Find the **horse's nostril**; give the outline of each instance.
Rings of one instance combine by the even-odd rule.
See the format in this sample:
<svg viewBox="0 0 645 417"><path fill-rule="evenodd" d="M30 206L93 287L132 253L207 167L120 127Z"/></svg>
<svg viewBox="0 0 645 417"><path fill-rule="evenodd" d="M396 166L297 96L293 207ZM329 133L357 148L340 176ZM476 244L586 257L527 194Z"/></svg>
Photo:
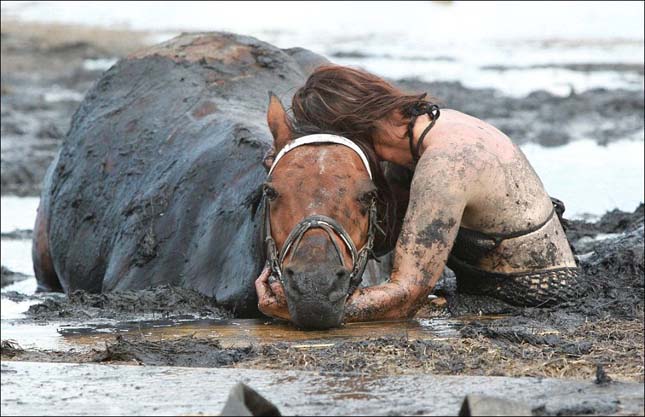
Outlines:
<svg viewBox="0 0 645 417"><path fill-rule="evenodd" d="M294 274L294 270L288 267L284 270L284 271L288 278L293 278Z"/></svg>

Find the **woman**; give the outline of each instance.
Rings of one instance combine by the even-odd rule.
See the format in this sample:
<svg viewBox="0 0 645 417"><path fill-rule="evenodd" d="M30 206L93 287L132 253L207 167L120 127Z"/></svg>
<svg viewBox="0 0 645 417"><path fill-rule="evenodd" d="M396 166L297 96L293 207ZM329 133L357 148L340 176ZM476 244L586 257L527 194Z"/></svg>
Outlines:
<svg viewBox="0 0 645 417"><path fill-rule="evenodd" d="M396 246L390 279L382 285L359 289L346 301L346 321L361 321L408 318L413 316L430 294L447 264L456 274L459 291L492 296L517 305L536 306L551 304L574 296L578 269L560 221L561 210L555 216L556 206L549 197L537 175L519 148L503 133L489 124L459 111L439 108L427 100L425 95L407 95L380 78L366 72L341 66L328 66L317 69L292 99L293 127L296 131L332 133L346 137L374 151L381 160L412 168L414 172L410 190L410 201ZM260 310L269 316L289 318L280 283L269 283L266 269L256 282Z"/></svg>

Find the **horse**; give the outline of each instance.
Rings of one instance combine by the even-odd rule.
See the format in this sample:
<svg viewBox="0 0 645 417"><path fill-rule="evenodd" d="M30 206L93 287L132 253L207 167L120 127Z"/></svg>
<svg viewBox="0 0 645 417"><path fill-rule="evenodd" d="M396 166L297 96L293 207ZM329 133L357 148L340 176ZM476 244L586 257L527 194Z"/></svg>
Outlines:
<svg viewBox="0 0 645 417"><path fill-rule="evenodd" d="M277 154L272 157L267 179L263 185L266 251L272 274L282 282L292 322L300 327L323 329L337 326L342 322L345 302L362 282L368 261L392 250L394 241L390 238L396 234L391 228L397 218L388 183L374 156L348 139L330 134L310 134L295 138L285 110L277 97L271 96L267 120L274 139L274 150Z"/></svg>
<svg viewBox="0 0 645 417"><path fill-rule="evenodd" d="M33 237L32 255L39 291L76 291L101 292L142 289L167 284L192 289L211 297L238 317L258 317L254 282L266 261L265 243L262 237L267 222L262 197L271 198L263 160L270 148L281 149L286 143L282 124L275 122L285 109L270 105L266 112L266 94L269 89L284 96L302 83L313 68L329 61L301 48L282 50L253 38L225 33L185 34L126 57L105 72L86 95L72 119L71 125L59 152L45 176ZM267 204L273 238L278 249L284 244L286 231L294 227L293 219L305 218L318 206L321 213L342 223L355 245L362 248L370 227L363 207L355 198L368 198L371 190L354 152L342 146L302 147L287 154L272 174L272 188L282 196ZM334 236L325 240L318 228L307 231L284 266L285 275L304 278L285 281L291 302L299 324L306 326L324 326L337 323L337 307L317 305L309 299L324 271L333 271L326 284L338 277L337 290L344 290L352 253ZM329 250L332 239L343 255L343 263L332 266ZM316 322L305 309L322 310L332 318ZM317 175L321 169L331 170L330 176ZM298 165L307 168L296 177ZM287 195L294 200L286 206Z"/></svg>

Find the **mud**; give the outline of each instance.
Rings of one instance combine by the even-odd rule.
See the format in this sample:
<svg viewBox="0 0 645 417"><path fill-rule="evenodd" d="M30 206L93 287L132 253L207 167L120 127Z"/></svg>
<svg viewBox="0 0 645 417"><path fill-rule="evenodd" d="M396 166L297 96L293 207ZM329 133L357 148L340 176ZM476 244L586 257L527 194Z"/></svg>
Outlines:
<svg viewBox="0 0 645 417"><path fill-rule="evenodd" d="M170 341L147 341L129 340L121 336L117 336L115 343L107 345L103 352L99 352L95 360L102 362L124 362L133 361L144 365L198 367L218 367L229 366L253 356L254 352L252 347L223 349L217 340L184 338Z"/></svg>
<svg viewBox="0 0 645 417"><path fill-rule="evenodd" d="M17 282L22 281L28 278L28 276L24 274L12 271L5 266L1 266L1 271L0 275L1 279L1 283L0 287L4 287Z"/></svg>
<svg viewBox="0 0 645 417"><path fill-rule="evenodd" d="M583 254L593 250L597 246L603 246L605 242L594 239L600 235L623 233L634 231L644 224L644 220L645 207L642 203L632 212L624 212L619 210L615 210L605 213L600 219L595 222L590 222L582 220L570 220L566 222L566 232L569 240L573 243L574 247L579 254Z"/></svg>
<svg viewBox="0 0 645 417"><path fill-rule="evenodd" d="M172 287L166 285L145 290L133 291L120 291L98 294L89 293L81 290L70 293L66 297L54 296L46 296L44 302L30 306L26 314L30 318L37 321L51 321L55 320L76 321L83 321L96 318L116 320L127 320L140 317L144 314L152 314L161 318L184 316L222 319L230 317L230 313L218 306L213 298L205 296L195 291L178 287Z"/></svg>
<svg viewBox="0 0 645 417"><path fill-rule="evenodd" d="M370 377L352 374L319 374L288 370L281 372L238 369L215 369L166 367L82 365L2 362L2 410L9 415L37 415L55 410L61 414L176 415L215 415L221 412L231 388L239 382L244 382L270 401L285 415L457 415L465 396L471 394L501 398L518 398L534 415L607 414L637 415L643 413L642 384L617 383L602 388L591 381L580 381L526 378L457 377L429 375ZM35 380L49 389L32 389Z"/></svg>
<svg viewBox="0 0 645 417"><path fill-rule="evenodd" d="M130 325L131 330L122 338L106 332L115 325L88 327L88 319L137 320L143 312L152 312L160 316L227 317L210 299L190 291L167 287L141 292L118 292L99 295L74 292L67 301L63 296L47 295L45 302L30 307L27 322L76 322L78 329L63 327L60 331L69 343L79 343L75 337L103 336L93 343L94 354L28 349L10 357L15 360L90 362L109 357L108 348L96 347L99 339L123 358L160 365L172 365L172 352L180 352L182 363L199 363L204 366L235 366L247 368L283 370L288 369L322 372L349 372L370 375L398 375L428 373L452 375L523 376L568 378L587 380L643 381L644 370L643 297L643 210L641 205L634 213L611 212L595 223L571 221L568 231L574 245L581 239L605 233L620 233L614 237L597 241L593 251L582 255L580 262L587 290L577 300L552 308L518 308L493 299L456 293L455 277L447 270L435 294L440 296L423 307L413 322L397 323L357 323L327 332L303 332L279 322L258 322L254 328L247 324L210 328L198 323L160 324L158 331L141 322ZM424 330L417 322L444 320L450 317L457 318L460 324L444 331ZM203 359L202 349L209 343L218 343L215 352L238 359L223 365L215 358Z"/></svg>
<svg viewBox="0 0 645 417"><path fill-rule="evenodd" d="M2 240L18 240L31 239L34 232L30 229L20 229L10 232L1 232L0 236Z"/></svg>
<svg viewBox="0 0 645 417"><path fill-rule="evenodd" d="M157 366L206 367L227 367L257 356L257 352L253 346L229 348L222 348L219 341L209 338L184 337L170 340L149 340L139 337L117 335L113 341L106 342L103 348L95 348L88 351L77 351L73 350L65 351L25 350L15 342L7 340L2 341L2 359L43 362L95 363L130 364Z"/></svg>
<svg viewBox="0 0 645 417"><path fill-rule="evenodd" d="M19 23L3 17L1 31L1 89L0 93L2 146L1 189L2 195L38 195L45 172L58 150L64 136L68 130L71 117L85 93L108 65L89 65L103 61L108 63L125 53L142 46L143 33L99 29L68 25Z"/></svg>

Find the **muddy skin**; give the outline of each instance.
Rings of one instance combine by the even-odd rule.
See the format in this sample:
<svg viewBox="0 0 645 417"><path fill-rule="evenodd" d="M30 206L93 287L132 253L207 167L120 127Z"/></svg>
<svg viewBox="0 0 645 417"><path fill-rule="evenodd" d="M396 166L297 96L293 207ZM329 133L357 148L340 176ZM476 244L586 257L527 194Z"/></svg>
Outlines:
<svg viewBox="0 0 645 417"><path fill-rule="evenodd" d="M446 234L456 223L456 219L450 218L446 223L441 219L437 219L433 221L423 230L419 234L416 238L416 244L425 246L426 248L436 244L446 244L445 239Z"/></svg>
<svg viewBox="0 0 645 417"><path fill-rule="evenodd" d="M575 268L575 262L561 226L536 174L520 150L501 134L513 157L502 161L500 156L486 151L484 133L469 146L465 146L458 155L459 160L469 161L460 169L455 166L455 170L466 182L465 172L499 172L503 179L485 195L478 197L476 205L466 207L447 265L457 273L460 292L464 293L485 294L501 298L516 305L540 305L568 298L575 293L576 272L565 268ZM439 154L433 157L431 166L421 163L418 168L419 173L431 172L432 166L443 163ZM481 128L488 135L500 135L486 125L475 124L469 134L480 132ZM548 269L553 271L528 276L527 271L544 271ZM420 201L432 201L432 195L420 195ZM556 273L554 268L564 269ZM449 207L451 202L444 204Z"/></svg>

